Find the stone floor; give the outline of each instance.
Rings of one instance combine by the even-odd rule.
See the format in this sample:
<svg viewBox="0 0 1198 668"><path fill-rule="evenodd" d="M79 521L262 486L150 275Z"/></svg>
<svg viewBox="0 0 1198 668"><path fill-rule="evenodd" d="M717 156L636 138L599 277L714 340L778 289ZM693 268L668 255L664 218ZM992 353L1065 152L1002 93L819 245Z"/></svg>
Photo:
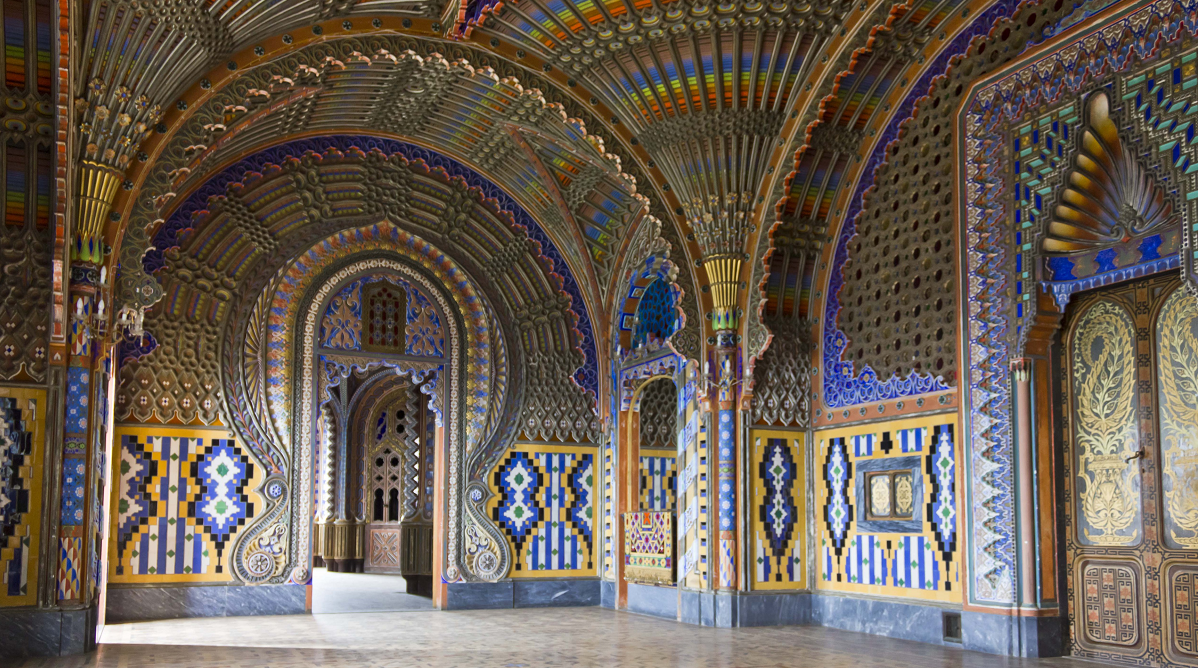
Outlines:
<svg viewBox="0 0 1198 668"><path fill-rule="evenodd" d="M407 594L405 580L399 576L352 573L331 573L322 568L315 568L313 573L312 608L313 614L361 612L390 612L416 610L433 610L433 605L431 598Z"/></svg>
<svg viewBox="0 0 1198 668"><path fill-rule="evenodd" d="M702 628L600 608L561 608L487 611L339 614L263 617L185 619L109 626L104 629L100 650L87 656L28 660L12 668L103 667L139 668L160 667L284 668L331 667L459 667L533 668L568 666L617 666L655 668L728 667L761 668L769 667L864 668L880 666L917 666L922 668L995 667L1093 668L1100 665L1067 659L1019 660L818 627L788 627L733 629Z"/></svg>

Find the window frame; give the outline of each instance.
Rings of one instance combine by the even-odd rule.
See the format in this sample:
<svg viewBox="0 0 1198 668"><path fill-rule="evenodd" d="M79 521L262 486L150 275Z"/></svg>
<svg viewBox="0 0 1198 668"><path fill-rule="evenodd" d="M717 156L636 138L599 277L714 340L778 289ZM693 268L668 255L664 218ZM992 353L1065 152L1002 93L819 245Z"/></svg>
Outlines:
<svg viewBox="0 0 1198 668"><path fill-rule="evenodd" d="M860 533L877 534L918 534L923 532L925 509L928 502L926 484L923 473L924 465L924 455L903 455L886 457L853 459L852 472L854 488L853 497L857 515L854 528ZM872 474L910 473L912 486L912 513L910 517L872 516L872 502L868 485ZM891 482L890 491L893 509L894 492L893 482Z"/></svg>
<svg viewBox="0 0 1198 668"><path fill-rule="evenodd" d="M899 514L897 503L897 487L899 478L904 476L914 479L911 469L892 469L875 472L867 472L865 476L866 494L866 519L870 521L909 521L913 519L915 511L914 488L914 482L912 479L912 503L908 514ZM874 480L879 478L887 478L886 484L889 492L889 513L885 515L874 512L873 494L874 486Z"/></svg>

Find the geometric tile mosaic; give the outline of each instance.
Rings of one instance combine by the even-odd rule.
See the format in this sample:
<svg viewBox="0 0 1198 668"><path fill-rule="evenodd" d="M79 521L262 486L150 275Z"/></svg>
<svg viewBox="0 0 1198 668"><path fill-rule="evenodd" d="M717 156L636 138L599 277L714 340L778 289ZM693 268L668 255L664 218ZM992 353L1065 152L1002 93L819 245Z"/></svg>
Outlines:
<svg viewBox="0 0 1198 668"><path fill-rule="evenodd" d="M648 583L660 585L671 585L675 582L674 569L674 546L673 513L661 511L642 511L624 514L625 544L624 567L624 577L626 581Z"/></svg>
<svg viewBox="0 0 1198 668"><path fill-rule="evenodd" d="M57 593L60 601L77 599L81 597L80 570L84 539L80 537L62 537L60 540L59 569L57 581Z"/></svg>
<svg viewBox="0 0 1198 668"><path fill-rule="evenodd" d="M754 430L749 439L752 459L751 480L753 497L750 505L752 536L750 545L753 589L760 590L806 588L806 570L804 558L806 523L804 441L803 433Z"/></svg>
<svg viewBox="0 0 1198 668"><path fill-rule="evenodd" d="M238 530L252 520L263 504L252 501L250 491L261 477L261 470L232 438L222 431L160 428L118 428L118 478L114 483L116 500L111 553L111 582L168 581L225 581L231 579L228 550Z"/></svg>
<svg viewBox="0 0 1198 668"><path fill-rule="evenodd" d="M817 509L816 533L818 541L816 589L954 602L961 598L961 561L956 538L959 518L956 508L956 465L955 414L897 420L887 423L854 426L816 432L816 474L822 479L815 485ZM872 471L908 470L915 477L916 504L912 519L902 521L867 519L863 490L857 489Z"/></svg>
<svg viewBox="0 0 1198 668"><path fill-rule="evenodd" d="M675 457L672 453L665 456L640 456L640 510L675 510L675 482L677 473L675 469Z"/></svg>
<svg viewBox="0 0 1198 668"><path fill-rule="evenodd" d="M42 467L38 465L42 456L45 420L45 391L8 388L0 388L0 607L31 605L36 603L38 564L42 503Z"/></svg>
<svg viewBox="0 0 1198 668"><path fill-rule="evenodd" d="M488 503L492 519L500 526L509 542L514 561L508 577L593 576L597 574L593 542L595 534L594 511L595 449L571 446L517 444L512 447L499 462L489 479L493 497Z"/></svg>

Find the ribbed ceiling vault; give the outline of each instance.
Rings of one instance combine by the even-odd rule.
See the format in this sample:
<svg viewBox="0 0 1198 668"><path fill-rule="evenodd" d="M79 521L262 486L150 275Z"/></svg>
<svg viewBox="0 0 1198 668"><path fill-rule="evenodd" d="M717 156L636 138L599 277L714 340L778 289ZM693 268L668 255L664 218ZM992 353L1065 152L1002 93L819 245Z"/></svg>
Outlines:
<svg viewBox="0 0 1198 668"><path fill-rule="evenodd" d="M493 58L466 48L386 34L333 39L286 51L286 55L242 67L217 84L205 77L195 89L201 93L171 131L146 145L153 150L136 196L123 217L140 222L167 218L177 202L215 171L242 156L287 139L302 136L369 133L404 138L464 162L497 182L532 214L553 237L583 287L588 309L599 314L621 237L648 209L648 200L636 194L635 179L621 170L621 158L607 152L602 137L594 136L560 104L547 102L540 90L525 87L512 75L521 73L511 65L505 77L487 67L475 67L462 56ZM128 240L121 253L131 268L151 241L145 234ZM130 284L145 284L148 277L130 278ZM155 246L164 250L163 239L154 239ZM452 60L437 51L448 50Z"/></svg>
<svg viewBox="0 0 1198 668"><path fill-rule="evenodd" d="M297 0L260 1L256 0L94 0L87 5L87 30L80 68L75 77L76 95L85 101L85 111L103 107L108 113L90 116L88 127L81 127L79 147L85 158L123 167L130 161L140 138L126 142L129 126L145 123L141 138L152 129L165 107L209 69L257 41L334 18L368 15L381 16L437 17L442 10L441 0L372 0L368 2Z"/></svg>
<svg viewBox="0 0 1198 668"><path fill-rule="evenodd" d="M613 121L625 125L675 192L683 215L707 266L716 308L735 307L746 238L754 226L754 210L765 199L762 189L785 119L793 110L819 56L843 27L854 1L826 0L817 4L776 2L670 3L618 0L597 3L539 0L517 0L485 8L474 32L496 44L509 40L561 70L614 111Z"/></svg>
<svg viewBox="0 0 1198 668"><path fill-rule="evenodd" d="M636 196L634 180L621 172L619 158L606 152L602 140L588 135L582 121L569 118L560 106L547 103L540 92L463 60L450 61L436 53L421 56L408 48L410 40L387 38L345 39L313 45L290 54L288 59L251 70L204 105L172 142L174 149L182 148L179 160L171 160L170 192L187 192L214 168L286 137L368 131L409 138L462 160L501 183L565 241L574 266L590 273L592 290L606 286L615 252L612 245L646 208L645 200Z"/></svg>
<svg viewBox="0 0 1198 668"><path fill-rule="evenodd" d="M821 247L881 123L925 61L964 23L959 0L893 6L886 0L821 0L817 3L612 0L596 3L536 0L491 3L379 0L368 2L161 0L157 2L102 0L88 5L88 29L78 82L79 150L87 168L117 172L135 198L120 193L108 238L115 241L129 221L159 218L172 193L191 187L197 160L217 168L265 142L337 130L381 131L441 149L489 174L545 221L571 263L587 258L585 270L597 302L610 302L612 263L645 209L626 174L646 174L653 213L678 224L688 243L674 253L703 259L717 316L755 302L742 287L751 274L740 267L756 245L760 226L772 224L774 195L787 195L780 212L786 238L811 250ZM489 65L573 99L577 108L593 110L599 120L588 130L540 102L526 86L479 71L478 52L496 60ZM777 275L799 277L781 280L799 294L815 263L808 252L790 255ZM165 143L202 116L210 134L182 147ZM360 47L312 61L310 55L346 38L357 38ZM258 85L228 86L268 67L278 70ZM216 93L240 95L216 113L205 103ZM785 158L798 155L787 189L779 189ZM789 144L799 130L818 118L805 142ZM171 167L165 180L143 168L161 163ZM448 54L471 51L469 67ZM597 142L596 130L612 139L610 147ZM419 60L403 53L413 43ZM624 152L626 165L612 159Z"/></svg>

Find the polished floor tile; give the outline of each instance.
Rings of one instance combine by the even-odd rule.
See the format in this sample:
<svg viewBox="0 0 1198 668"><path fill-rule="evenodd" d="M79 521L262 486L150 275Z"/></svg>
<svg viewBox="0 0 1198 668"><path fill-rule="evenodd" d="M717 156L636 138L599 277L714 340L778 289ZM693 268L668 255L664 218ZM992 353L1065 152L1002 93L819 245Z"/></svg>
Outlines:
<svg viewBox="0 0 1198 668"><path fill-rule="evenodd" d="M317 568L313 570L312 612L316 614L358 612L389 612L415 610L433 610L432 598L406 594L406 581L399 576L352 573L331 573L323 568Z"/></svg>
<svg viewBox="0 0 1198 668"><path fill-rule="evenodd" d="M884 666L917 666L923 668L1043 667L1078 668L1097 665L1068 659L1021 660L817 627L787 627L732 629L703 628L599 608L567 608L452 612L426 611L172 620L107 626L99 650L86 656L27 660L18 668L76 668L225 667L229 668L388 667L434 668L463 667L527 668L614 666L637 668L758 668L796 666L823 668L868 668Z"/></svg>

